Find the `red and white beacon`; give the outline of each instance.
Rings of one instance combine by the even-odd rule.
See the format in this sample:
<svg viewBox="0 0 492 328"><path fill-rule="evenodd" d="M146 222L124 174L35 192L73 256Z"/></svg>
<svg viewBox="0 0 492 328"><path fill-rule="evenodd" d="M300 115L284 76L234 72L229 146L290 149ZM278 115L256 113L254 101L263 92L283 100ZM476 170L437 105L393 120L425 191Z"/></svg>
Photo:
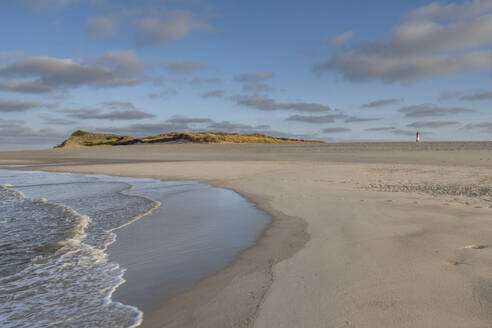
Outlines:
<svg viewBox="0 0 492 328"><path fill-rule="evenodd" d="M416 134L416 142L419 143L420 141L420 134L418 131Z"/></svg>

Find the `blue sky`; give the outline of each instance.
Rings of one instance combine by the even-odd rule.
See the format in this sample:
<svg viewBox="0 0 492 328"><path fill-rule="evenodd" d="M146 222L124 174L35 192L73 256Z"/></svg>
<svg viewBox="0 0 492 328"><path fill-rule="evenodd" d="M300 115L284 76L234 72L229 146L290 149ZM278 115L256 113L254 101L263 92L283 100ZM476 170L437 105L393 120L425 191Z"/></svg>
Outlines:
<svg viewBox="0 0 492 328"><path fill-rule="evenodd" d="M302 1L241 1L167 0L118 1L108 0L21 0L1 2L0 7L0 126L1 149L23 149L52 147L76 129L140 136L177 131L221 131L247 133L258 132L279 136L337 141L412 141L419 130L425 140L489 140L492 135L492 51L492 0L432 2L428 1Z"/></svg>

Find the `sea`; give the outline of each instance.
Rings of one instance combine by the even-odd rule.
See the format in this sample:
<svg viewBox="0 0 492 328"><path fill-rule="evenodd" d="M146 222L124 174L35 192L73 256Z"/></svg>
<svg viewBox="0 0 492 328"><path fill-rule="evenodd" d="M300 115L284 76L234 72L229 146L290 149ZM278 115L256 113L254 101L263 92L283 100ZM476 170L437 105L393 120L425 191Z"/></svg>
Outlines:
<svg viewBox="0 0 492 328"><path fill-rule="evenodd" d="M146 305L156 303L155 296L144 290L139 290L139 279L150 273L159 277L150 288L159 291L159 298L170 297L192 286L201 279L216 272L231 262L238 253L254 244L270 221L270 217L235 192L191 181L167 182L151 179L0 169L0 325L5 328L38 327L138 327L142 322ZM150 253L145 250L145 244L135 247L122 245L116 260L109 255L108 247L118 248L118 230L137 238L148 239L150 235L159 242ZM117 299L113 296L119 287L124 290L126 268L131 269L135 278L127 292ZM142 223L154 234L138 236L140 229L127 229ZM136 252L143 250L142 257Z"/></svg>

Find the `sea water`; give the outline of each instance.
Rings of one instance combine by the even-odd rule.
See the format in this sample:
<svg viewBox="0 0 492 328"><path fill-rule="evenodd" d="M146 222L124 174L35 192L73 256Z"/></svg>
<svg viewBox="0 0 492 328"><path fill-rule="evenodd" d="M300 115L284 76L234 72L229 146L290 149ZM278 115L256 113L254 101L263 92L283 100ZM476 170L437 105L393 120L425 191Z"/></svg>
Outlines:
<svg viewBox="0 0 492 328"><path fill-rule="evenodd" d="M159 221L162 232L157 239L166 241L174 247L159 253L161 276L159 282L160 287L175 294L204 276L211 274L225 265L239 251L249 246L259 235L268 223L268 219L249 208L245 212L254 219L239 222L230 218L233 214L227 213L228 219L207 218L206 212L201 213L201 224L198 230L186 225L191 223L189 217L196 217L198 203L178 208L172 204L183 204L183 198L176 202L180 195L189 194L201 198L216 194L214 213L221 213L220 197L233 192L193 182L163 182L151 179L140 179L78 174L0 170L0 321L2 327L136 327L141 323L143 314L137 301L115 301L113 295L119 286L124 283L125 266L109 258L107 249L116 240L119 229L148 218ZM182 276L194 278L178 288L172 283ZM142 291L143 304L148 293ZM138 295L138 283L132 287ZM172 231L179 231L177 240ZM221 256L208 256L217 254L219 248ZM123 257L119 257L131 260L131 255ZM224 206L225 213L230 208ZM198 258L201 264L195 265Z"/></svg>

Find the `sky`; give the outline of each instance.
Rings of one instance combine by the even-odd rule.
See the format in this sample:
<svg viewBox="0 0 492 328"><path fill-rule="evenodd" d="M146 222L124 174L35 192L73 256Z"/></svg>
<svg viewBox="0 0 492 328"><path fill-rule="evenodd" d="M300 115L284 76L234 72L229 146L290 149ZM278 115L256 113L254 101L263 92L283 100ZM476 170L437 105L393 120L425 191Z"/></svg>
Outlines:
<svg viewBox="0 0 492 328"><path fill-rule="evenodd" d="M243 133L261 133L282 137L324 140L328 142L387 141L414 141L416 132L420 131L423 141L491 140L492 133L492 0L452 1L320 1L149 0L4 0L0 5L0 150L48 148L58 144L78 129L135 136L145 136L171 132L221 131Z"/></svg>

